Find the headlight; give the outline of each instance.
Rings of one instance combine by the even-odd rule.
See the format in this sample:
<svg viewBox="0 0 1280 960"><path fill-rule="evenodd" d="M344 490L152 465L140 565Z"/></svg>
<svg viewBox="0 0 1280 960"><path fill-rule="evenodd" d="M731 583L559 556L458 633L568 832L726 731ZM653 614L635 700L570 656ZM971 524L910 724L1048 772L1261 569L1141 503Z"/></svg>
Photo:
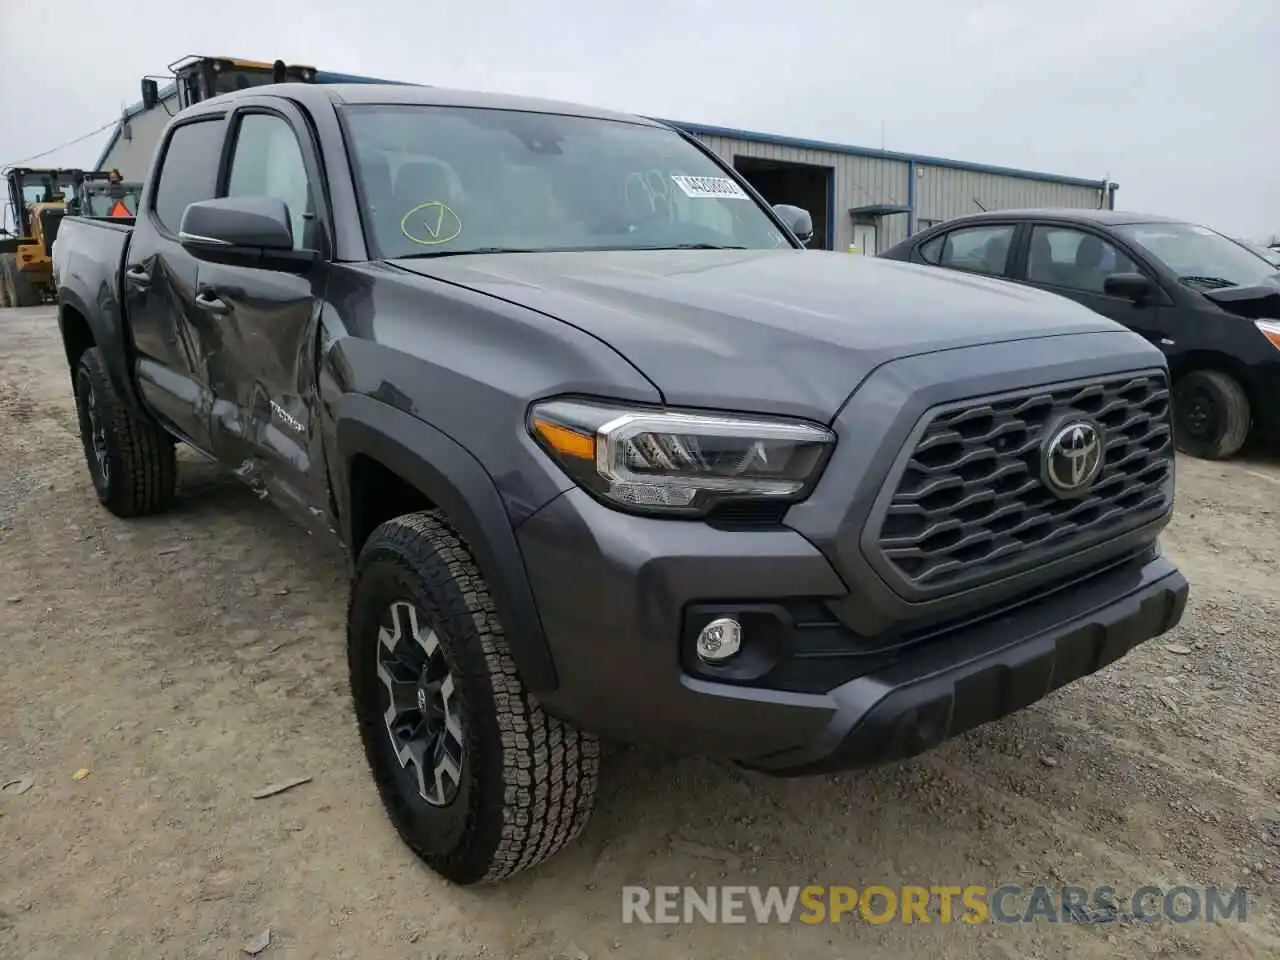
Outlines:
<svg viewBox="0 0 1280 960"><path fill-rule="evenodd" d="M1260 332L1278 349L1280 349L1280 320L1256 320L1255 325Z"/></svg>
<svg viewBox="0 0 1280 960"><path fill-rule="evenodd" d="M534 405L527 424L536 442L580 485L616 506L648 512L701 515L723 501L746 499L791 502L803 499L811 491L834 443L834 435L824 427L795 420L630 407L575 400L555 400Z"/></svg>

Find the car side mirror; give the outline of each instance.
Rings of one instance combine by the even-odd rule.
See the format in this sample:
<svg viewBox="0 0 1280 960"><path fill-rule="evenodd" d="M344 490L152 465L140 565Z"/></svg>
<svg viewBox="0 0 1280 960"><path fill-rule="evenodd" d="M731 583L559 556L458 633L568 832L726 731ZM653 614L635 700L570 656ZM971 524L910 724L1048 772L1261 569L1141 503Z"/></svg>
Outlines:
<svg viewBox="0 0 1280 960"><path fill-rule="evenodd" d="M806 246L813 240L814 230L812 218L809 212L802 208L787 204L774 204L773 210L800 242Z"/></svg>
<svg viewBox="0 0 1280 960"><path fill-rule="evenodd" d="M141 86L142 102L145 110L151 110L160 103L158 82L154 79L148 78L144 78L141 82Z"/></svg>
<svg viewBox="0 0 1280 960"><path fill-rule="evenodd" d="M1136 303L1141 303L1151 296L1156 290L1151 280L1141 273L1119 273L1105 277L1103 290L1105 294L1130 300Z"/></svg>
<svg viewBox="0 0 1280 960"><path fill-rule="evenodd" d="M221 264L293 271L307 268L316 258L316 251L294 250L292 225L287 205L279 199L264 197L227 197L194 202L185 209L179 229L179 240L184 249L199 260Z"/></svg>

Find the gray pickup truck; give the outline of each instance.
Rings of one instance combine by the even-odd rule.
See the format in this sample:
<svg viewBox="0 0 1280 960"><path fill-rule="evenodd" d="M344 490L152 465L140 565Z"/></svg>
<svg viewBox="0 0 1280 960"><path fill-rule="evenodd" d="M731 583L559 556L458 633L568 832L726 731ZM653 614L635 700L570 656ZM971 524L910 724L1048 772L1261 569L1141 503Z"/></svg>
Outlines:
<svg viewBox="0 0 1280 960"><path fill-rule="evenodd" d="M374 782L399 835L435 870L461 884L498 880L551 856L584 827L594 800L601 737L709 754L782 776L873 765L914 755L1099 669L1180 621L1189 586L1156 545L1173 508L1174 472L1166 362L1155 346L1084 307L1035 289L905 264L804 249L804 213L774 209L698 141L650 120L565 104L416 87L276 85L220 96L178 113L158 146L133 227L67 217L54 256L60 323L92 484L102 505L121 518L158 512L175 499L175 441L215 458L309 529L340 539L353 563L346 633L354 708Z"/></svg>

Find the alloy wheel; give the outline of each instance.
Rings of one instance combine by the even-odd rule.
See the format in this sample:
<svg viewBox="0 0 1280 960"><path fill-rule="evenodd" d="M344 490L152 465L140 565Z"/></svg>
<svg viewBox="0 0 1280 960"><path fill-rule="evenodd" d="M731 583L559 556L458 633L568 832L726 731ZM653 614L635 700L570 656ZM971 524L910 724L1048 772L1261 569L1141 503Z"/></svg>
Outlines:
<svg viewBox="0 0 1280 960"><path fill-rule="evenodd" d="M388 607L380 622L376 672L385 690L384 721L394 754L402 769L414 776L420 798L432 806L446 806L454 800L461 784L465 751L461 709L452 675L437 634L414 604L399 600Z"/></svg>
<svg viewBox="0 0 1280 960"><path fill-rule="evenodd" d="M111 479L111 469L104 423L97 401L97 397L90 378L82 375L82 393L87 432L87 444L95 462L100 486L104 489L108 487Z"/></svg>

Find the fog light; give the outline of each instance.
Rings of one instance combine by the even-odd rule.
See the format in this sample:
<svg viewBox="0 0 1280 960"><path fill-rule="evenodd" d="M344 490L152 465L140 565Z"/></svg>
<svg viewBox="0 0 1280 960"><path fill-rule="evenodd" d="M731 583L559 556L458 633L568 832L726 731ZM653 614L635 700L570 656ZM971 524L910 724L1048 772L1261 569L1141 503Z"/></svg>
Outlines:
<svg viewBox="0 0 1280 960"><path fill-rule="evenodd" d="M741 648L741 628L739 623L731 618L720 618L712 621L702 628L697 637L696 650L700 659L709 663L718 663L733 657Z"/></svg>

